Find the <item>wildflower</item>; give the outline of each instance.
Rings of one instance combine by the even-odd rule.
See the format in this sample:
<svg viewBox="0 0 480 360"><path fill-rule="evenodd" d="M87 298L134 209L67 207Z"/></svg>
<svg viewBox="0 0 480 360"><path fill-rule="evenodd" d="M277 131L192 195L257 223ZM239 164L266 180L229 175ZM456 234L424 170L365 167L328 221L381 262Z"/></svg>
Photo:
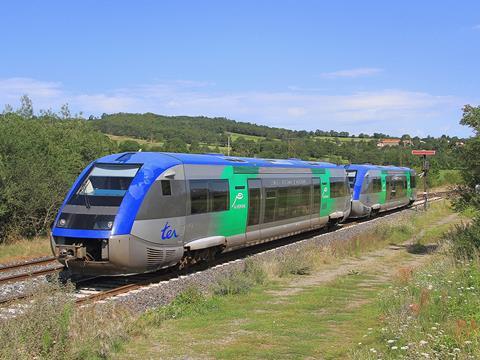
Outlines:
<svg viewBox="0 0 480 360"><path fill-rule="evenodd" d="M399 348L396 346L392 346L391 348L392 350L396 350Z"/></svg>
<svg viewBox="0 0 480 360"><path fill-rule="evenodd" d="M395 340L391 339L386 342L390 344L395 342Z"/></svg>
<svg viewBox="0 0 480 360"><path fill-rule="evenodd" d="M362 345L361 341L360 343L359 341L358 345Z"/></svg>
<svg viewBox="0 0 480 360"><path fill-rule="evenodd" d="M460 352L460 349L458 348L454 348L453 351L456 352Z"/></svg>
<svg viewBox="0 0 480 360"><path fill-rule="evenodd" d="M407 350L408 348L408 346L403 346L402 345L401 350Z"/></svg>
<svg viewBox="0 0 480 360"><path fill-rule="evenodd" d="M437 327L431 327L431 330L437 330Z"/></svg>
<svg viewBox="0 0 480 360"><path fill-rule="evenodd" d="M467 345L469 345L473 343L470 341L467 341L463 342Z"/></svg>
<svg viewBox="0 0 480 360"><path fill-rule="evenodd" d="M375 353L377 353L377 350L373 348L372 349L371 347L370 352Z"/></svg>

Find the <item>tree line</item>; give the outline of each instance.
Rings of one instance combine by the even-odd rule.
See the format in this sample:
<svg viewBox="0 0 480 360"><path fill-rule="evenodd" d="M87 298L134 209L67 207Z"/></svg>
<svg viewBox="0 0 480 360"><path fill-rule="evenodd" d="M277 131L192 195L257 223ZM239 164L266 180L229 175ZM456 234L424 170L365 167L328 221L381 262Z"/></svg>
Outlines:
<svg viewBox="0 0 480 360"><path fill-rule="evenodd" d="M8 104L0 115L0 242L19 237L31 237L45 234L53 220L56 212L72 183L85 166L95 159L110 153L126 151L158 151L204 153L227 153L226 145L230 136L230 155L270 158L299 158L307 160L320 160L338 163L367 163L400 165L419 168L421 160L409 154L411 149L400 147L379 149L369 135L364 135L360 138L354 138L347 134L311 132L290 130L234 121L223 118L191 117L183 116L171 117L152 114L113 114L87 120L81 114L72 114L67 104L63 105L58 113L48 110L34 111L32 101L26 96L22 96L20 107L15 110ZM463 168L466 164L460 160L463 153L469 146L457 147L458 138L443 136L439 138L428 137L423 139L412 138L415 147L437 150L437 156L432 159L432 170ZM130 139L118 142L110 139L106 134L130 137ZM386 137L378 132L377 137Z"/></svg>

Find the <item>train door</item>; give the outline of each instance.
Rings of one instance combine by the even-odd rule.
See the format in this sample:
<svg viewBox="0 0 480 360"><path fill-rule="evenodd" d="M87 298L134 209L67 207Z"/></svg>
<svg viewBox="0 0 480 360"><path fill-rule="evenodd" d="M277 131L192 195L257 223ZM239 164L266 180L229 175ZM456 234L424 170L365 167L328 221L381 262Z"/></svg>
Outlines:
<svg viewBox="0 0 480 360"><path fill-rule="evenodd" d="M253 242L257 241L261 239L261 221L263 216L262 211L262 194L261 179L248 179L248 212L246 234L246 239L247 243Z"/></svg>

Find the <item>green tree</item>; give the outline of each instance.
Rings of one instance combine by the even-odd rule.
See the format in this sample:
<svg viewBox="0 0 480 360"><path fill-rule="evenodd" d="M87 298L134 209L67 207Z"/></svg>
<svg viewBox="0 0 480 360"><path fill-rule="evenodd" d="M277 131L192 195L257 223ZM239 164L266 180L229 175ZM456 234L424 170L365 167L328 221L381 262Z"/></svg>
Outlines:
<svg viewBox="0 0 480 360"><path fill-rule="evenodd" d="M116 151L115 144L104 135L94 130L87 122L78 120L66 121L45 117L37 121L30 121L14 113L0 115L0 242L17 237L27 237L45 234L55 215L65 195L75 179L85 166L93 160L99 157Z"/></svg>
<svg viewBox="0 0 480 360"><path fill-rule="evenodd" d="M32 100L26 94L21 97L20 101L21 103L20 107L17 112L22 117L26 119L29 119L33 117L34 113Z"/></svg>
<svg viewBox="0 0 480 360"><path fill-rule="evenodd" d="M135 152L141 149L141 145L137 142L133 140L124 140L126 141L122 141L119 145L119 151L122 152Z"/></svg>
<svg viewBox="0 0 480 360"><path fill-rule="evenodd" d="M465 187L463 187L461 192L462 196L462 204L469 204L474 206L478 209L480 209L480 195L475 192L475 186L480 183L480 106L474 107L470 105L466 105L463 109L463 115L460 124L468 126L474 131L474 136L466 141L460 152L463 160L464 171L462 172L465 183Z"/></svg>
<svg viewBox="0 0 480 360"><path fill-rule="evenodd" d="M71 114L68 103L66 103L61 106L60 112L62 119L67 119L71 118Z"/></svg>

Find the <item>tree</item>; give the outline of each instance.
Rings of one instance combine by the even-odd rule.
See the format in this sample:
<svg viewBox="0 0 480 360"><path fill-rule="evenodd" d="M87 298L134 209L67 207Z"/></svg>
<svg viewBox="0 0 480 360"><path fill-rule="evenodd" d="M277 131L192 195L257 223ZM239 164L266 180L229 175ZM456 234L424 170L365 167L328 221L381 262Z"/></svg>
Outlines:
<svg viewBox="0 0 480 360"><path fill-rule="evenodd" d="M9 114L14 112L13 109L13 108L10 104L6 104L4 109L2 113L4 115Z"/></svg>
<svg viewBox="0 0 480 360"><path fill-rule="evenodd" d="M462 172L466 187L462 189L462 197L463 203L472 205L479 209L480 209L480 195L475 192L475 186L480 183L480 106L474 107L470 105L466 105L463 109L463 115L460 124L469 126L474 131L475 136L466 141L461 150L461 156L463 160L464 171Z"/></svg>
<svg viewBox="0 0 480 360"><path fill-rule="evenodd" d="M82 121L64 121L55 119L54 121L29 121L17 114L12 113L5 115L0 115L0 243L10 238L35 236L45 234L53 219L65 195L75 179L87 164L97 158L115 151L115 144L104 135L92 129L91 125Z"/></svg>
<svg viewBox="0 0 480 360"><path fill-rule="evenodd" d="M20 116L27 119L31 119L33 116L33 107L32 100L25 94L20 98L21 105L17 112Z"/></svg>
<svg viewBox="0 0 480 360"><path fill-rule="evenodd" d="M61 106L60 112L62 119L67 119L71 118L71 114L68 103L66 103Z"/></svg>
<svg viewBox="0 0 480 360"><path fill-rule="evenodd" d="M133 140L124 140L126 141L122 141L119 145L119 151L122 152L137 152L141 147L139 143Z"/></svg>

